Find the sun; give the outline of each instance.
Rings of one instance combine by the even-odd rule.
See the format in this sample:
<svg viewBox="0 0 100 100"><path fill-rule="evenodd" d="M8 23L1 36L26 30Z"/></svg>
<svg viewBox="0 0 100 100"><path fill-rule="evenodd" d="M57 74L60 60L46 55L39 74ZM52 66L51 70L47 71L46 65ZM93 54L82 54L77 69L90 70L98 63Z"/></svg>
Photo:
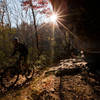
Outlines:
<svg viewBox="0 0 100 100"><path fill-rule="evenodd" d="M58 22L57 21L57 15L58 14L54 13L50 16L50 21L54 23Z"/></svg>

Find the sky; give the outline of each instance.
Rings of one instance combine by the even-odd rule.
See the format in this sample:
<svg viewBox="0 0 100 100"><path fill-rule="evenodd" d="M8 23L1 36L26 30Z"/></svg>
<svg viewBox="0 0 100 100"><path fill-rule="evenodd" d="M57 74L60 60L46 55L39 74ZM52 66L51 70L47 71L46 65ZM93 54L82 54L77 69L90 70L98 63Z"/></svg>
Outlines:
<svg viewBox="0 0 100 100"><path fill-rule="evenodd" d="M11 19L12 27L16 27L16 24L19 24L17 25L21 24L22 20L30 24L31 22L32 24L33 20L32 14L30 9L28 9L27 14L25 10L24 11L22 6L21 5L21 1L23 0L6 0L7 2L8 8L10 19ZM49 19L44 15L42 14L38 14L40 13L35 12L38 25L39 24L40 24L44 22L48 22ZM49 3L48 8L52 9L51 5ZM5 20L6 23L7 21L7 17L6 16L4 20Z"/></svg>

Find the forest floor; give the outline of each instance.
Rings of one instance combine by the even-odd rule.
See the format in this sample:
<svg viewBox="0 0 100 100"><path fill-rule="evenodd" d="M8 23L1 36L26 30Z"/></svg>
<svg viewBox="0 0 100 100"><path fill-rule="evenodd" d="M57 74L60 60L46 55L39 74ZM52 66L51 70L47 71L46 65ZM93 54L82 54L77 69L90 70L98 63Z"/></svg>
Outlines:
<svg viewBox="0 0 100 100"><path fill-rule="evenodd" d="M85 62L81 59L67 59L65 60L61 60L59 64L55 66L50 67L42 72L42 73L38 75L33 77L33 80L24 85L22 88L16 90L12 90L8 93L0 98L0 100L100 100L100 82L99 77L95 76L96 75L90 72L89 74L86 69L86 62Z"/></svg>

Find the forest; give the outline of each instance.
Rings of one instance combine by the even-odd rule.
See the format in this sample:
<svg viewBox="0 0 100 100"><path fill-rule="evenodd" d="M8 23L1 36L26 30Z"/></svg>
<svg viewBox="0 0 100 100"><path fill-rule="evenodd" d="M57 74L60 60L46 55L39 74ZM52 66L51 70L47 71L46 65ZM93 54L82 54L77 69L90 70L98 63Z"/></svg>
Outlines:
<svg viewBox="0 0 100 100"><path fill-rule="evenodd" d="M88 6L89 2L85 0L76 0L76 3L72 0L14 0L0 0L0 100L100 100L100 78L99 80L100 72L99 64L100 56L100 48L99 44L100 40L99 35L99 20L98 15L95 11L99 7L96 8L97 3L91 2L91 5ZM28 52L26 54L26 48Z"/></svg>

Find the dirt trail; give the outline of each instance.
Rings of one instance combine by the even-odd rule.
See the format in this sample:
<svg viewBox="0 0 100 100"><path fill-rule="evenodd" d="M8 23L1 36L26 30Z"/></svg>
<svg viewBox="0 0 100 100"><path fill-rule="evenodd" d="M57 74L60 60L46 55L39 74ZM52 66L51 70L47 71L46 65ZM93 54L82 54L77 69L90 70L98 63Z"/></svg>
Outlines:
<svg viewBox="0 0 100 100"><path fill-rule="evenodd" d="M58 66L54 66L43 72L42 75L39 76L34 78L31 82L22 88L18 90L14 91L14 90L11 91L6 95L2 97L0 97L0 100L100 100L100 82L96 79L94 74L90 73L88 75L87 71L80 71L81 68L85 66L86 63L83 61L79 59L69 59L67 60L62 60Z"/></svg>

